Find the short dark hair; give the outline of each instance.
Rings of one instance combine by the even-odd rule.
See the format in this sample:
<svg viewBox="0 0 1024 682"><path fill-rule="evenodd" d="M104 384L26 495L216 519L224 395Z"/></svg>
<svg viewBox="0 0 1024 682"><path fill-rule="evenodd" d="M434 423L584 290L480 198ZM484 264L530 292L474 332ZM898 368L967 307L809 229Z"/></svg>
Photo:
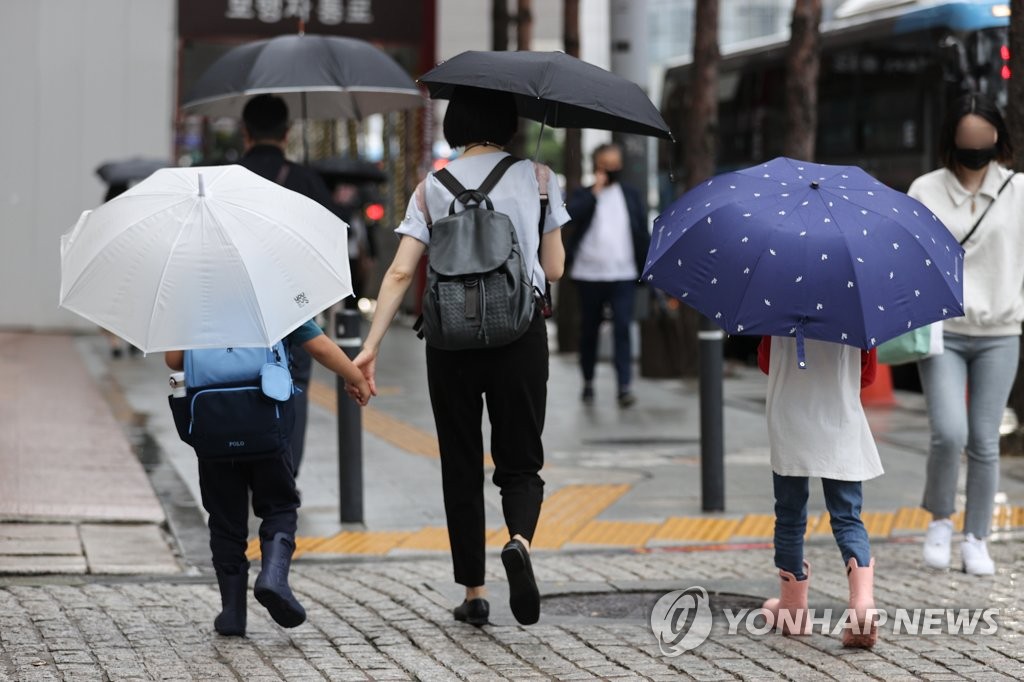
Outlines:
<svg viewBox="0 0 1024 682"><path fill-rule="evenodd" d="M955 141L957 128L960 122L966 115L973 114L979 116L994 126L997 132L996 151L996 160L1005 165L1012 163L1013 157L1013 149L1006 123L995 102L989 97L975 93L971 93L959 97L950 104L941 130L939 142L939 158L944 167L952 171L956 166L955 154L956 146Z"/></svg>
<svg viewBox="0 0 1024 682"><path fill-rule="evenodd" d="M444 137L451 147L462 147L473 143L486 142L506 146L513 138L518 128L518 115L515 97L510 93L464 86L457 86L450 100L444 118L443 127Z"/></svg>
<svg viewBox="0 0 1024 682"><path fill-rule="evenodd" d="M611 150L615 150L622 154L622 149L619 144L612 142L610 143L604 143L599 145L592 151L591 158L592 164L596 167L597 159L598 157L605 152Z"/></svg>
<svg viewBox="0 0 1024 682"><path fill-rule="evenodd" d="M289 113L287 105L282 98L267 93L251 98L244 107L242 117L245 128L250 138L257 140L265 139L279 141L284 139L288 130L289 120Z"/></svg>

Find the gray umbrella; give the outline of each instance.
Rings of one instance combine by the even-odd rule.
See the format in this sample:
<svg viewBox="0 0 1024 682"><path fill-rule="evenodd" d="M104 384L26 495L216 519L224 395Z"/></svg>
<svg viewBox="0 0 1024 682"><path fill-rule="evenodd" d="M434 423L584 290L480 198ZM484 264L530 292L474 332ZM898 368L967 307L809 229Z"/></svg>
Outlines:
<svg viewBox="0 0 1024 682"><path fill-rule="evenodd" d="M301 34L280 36L239 46L225 53L205 71L186 96L183 108L200 115L238 117L248 99L253 95L269 93L284 97L292 112L304 119L360 118L371 114L418 107L423 104L423 97L412 79L394 59L370 43L358 39Z"/></svg>
<svg viewBox="0 0 1024 682"><path fill-rule="evenodd" d="M593 128L672 139L670 130L657 109L639 86L631 81L561 52L503 52L467 51L443 62L421 77L419 81L428 86L431 98L449 99L457 86L466 86L512 93L516 96L519 115L554 127Z"/></svg>
<svg viewBox="0 0 1024 682"><path fill-rule="evenodd" d="M129 159L105 162L95 169L96 174L108 185L126 185L132 182L144 179L157 170L170 166L170 162L164 159L152 158L134 157Z"/></svg>

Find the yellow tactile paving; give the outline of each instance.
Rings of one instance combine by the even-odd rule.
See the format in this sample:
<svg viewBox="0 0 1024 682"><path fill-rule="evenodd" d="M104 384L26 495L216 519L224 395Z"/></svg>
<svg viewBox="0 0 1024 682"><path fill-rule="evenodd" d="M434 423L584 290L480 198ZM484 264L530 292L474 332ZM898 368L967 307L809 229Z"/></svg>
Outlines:
<svg viewBox="0 0 1024 682"><path fill-rule="evenodd" d="M315 549L325 539L321 537L306 537L298 536L295 541L296 547L293 556L298 557ZM250 539L247 549L246 556L250 561L259 559L261 555L259 537Z"/></svg>
<svg viewBox="0 0 1024 682"><path fill-rule="evenodd" d="M775 519L770 514L753 514L738 518L694 517L671 517L662 522L597 521L596 517L622 496L630 487L624 485L573 485L560 489L545 501L537 534L532 545L538 549L554 549L567 545L593 545L626 548L642 548L651 543L681 542L697 544L714 544L753 539L771 539ZM449 546L446 527L431 526L409 531L345 531L329 537L297 537L295 557L311 554L385 555L395 550L448 552ZM871 538L885 538L898 531L922 533L931 517L918 508L906 507L892 512L862 512L862 518ZM1024 506L999 504L993 512L993 531L1024 530ZM820 513L809 516L807 537L831 535L828 513ZM487 530L487 547L500 548L509 540L507 528ZM248 544L247 557L251 560L259 560L259 539L254 537ZM953 516L955 527L962 527L962 512Z"/></svg>
<svg viewBox="0 0 1024 682"><path fill-rule="evenodd" d="M366 532L344 531L309 549L307 553L326 554L348 554L383 555L388 553L410 537L413 533L406 531L388 531Z"/></svg>
<svg viewBox="0 0 1024 682"><path fill-rule="evenodd" d="M826 512L823 512L819 515L809 514L805 536L807 538L816 536L831 535L830 515Z"/></svg>
<svg viewBox="0 0 1024 682"><path fill-rule="evenodd" d="M650 541L674 541L707 542L713 543L725 541L734 536L744 520L736 519L671 517L658 527L651 537Z"/></svg>
<svg viewBox="0 0 1024 682"><path fill-rule="evenodd" d="M450 547L448 532L447 527L424 527L410 535L397 545L395 549L412 550L437 551L449 551Z"/></svg>
<svg viewBox="0 0 1024 682"><path fill-rule="evenodd" d="M626 522L593 520L587 524L569 539L569 544L613 546L620 547L640 547L646 544L660 524L653 522Z"/></svg>
<svg viewBox="0 0 1024 682"><path fill-rule="evenodd" d="M733 537L748 538L772 538L774 531L774 516L770 514L747 514L740 522L737 527L733 532Z"/></svg>
<svg viewBox="0 0 1024 682"><path fill-rule="evenodd" d="M409 453L435 459L439 458L439 448L437 440L433 434L418 428L367 405L363 410L363 426L364 430L385 441ZM312 381L309 386L310 398L313 402L332 412L337 412L337 396L335 388L318 381ZM485 453L484 458L485 466L493 467L493 461L489 453Z"/></svg>
<svg viewBox="0 0 1024 682"><path fill-rule="evenodd" d="M931 514L925 510L919 507L905 507L896 512L893 526L893 530L903 530L922 531L926 530L931 520Z"/></svg>
<svg viewBox="0 0 1024 682"><path fill-rule="evenodd" d="M862 512L862 520L870 538L882 538L889 537L892 531L895 519L895 514L891 512Z"/></svg>
<svg viewBox="0 0 1024 682"><path fill-rule="evenodd" d="M536 534L531 546L540 549L552 549L560 547L570 540L575 533L601 513L629 490L630 486L626 484L615 484L611 485L569 485L558 490L545 500L543 504ZM508 530L502 529L488 539L487 547L500 547L507 542Z"/></svg>

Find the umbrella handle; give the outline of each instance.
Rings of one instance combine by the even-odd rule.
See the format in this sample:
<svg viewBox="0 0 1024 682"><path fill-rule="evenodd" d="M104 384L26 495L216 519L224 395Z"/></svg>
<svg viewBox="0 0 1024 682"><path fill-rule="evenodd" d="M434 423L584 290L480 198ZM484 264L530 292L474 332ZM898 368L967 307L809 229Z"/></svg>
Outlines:
<svg viewBox="0 0 1024 682"><path fill-rule="evenodd" d="M548 110L549 104L545 104L545 113L543 118L541 122L541 128L538 137L535 149L534 157L533 161L536 163L538 158L544 131L545 129Z"/></svg>

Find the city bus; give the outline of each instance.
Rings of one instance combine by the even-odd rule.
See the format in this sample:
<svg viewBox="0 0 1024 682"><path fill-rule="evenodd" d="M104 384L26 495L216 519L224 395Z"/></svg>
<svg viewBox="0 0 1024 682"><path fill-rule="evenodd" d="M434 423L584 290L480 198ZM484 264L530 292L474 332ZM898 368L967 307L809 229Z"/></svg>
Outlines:
<svg viewBox="0 0 1024 682"><path fill-rule="evenodd" d="M968 90L990 94L1005 108L1007 83L1010 77L1008 37L1009 7L1006 1L849 0L837 9L835 18L821 25L821 61L818 97L817 162L858 165L887 184L904 192L914 178L937 167L937 128L942 123L946 101ZM781 155L785 125L784 96L786 35L742 43L722 55L719 79L719 143L716 162L718 172L744 167ZM674 129L684 131L689 59L666 65L660 107L665 118ZM679 183L686 139L675 145L662 144L658 163L664 183L673 167ZM683 189L662 184L669 201Z"/></svg>

